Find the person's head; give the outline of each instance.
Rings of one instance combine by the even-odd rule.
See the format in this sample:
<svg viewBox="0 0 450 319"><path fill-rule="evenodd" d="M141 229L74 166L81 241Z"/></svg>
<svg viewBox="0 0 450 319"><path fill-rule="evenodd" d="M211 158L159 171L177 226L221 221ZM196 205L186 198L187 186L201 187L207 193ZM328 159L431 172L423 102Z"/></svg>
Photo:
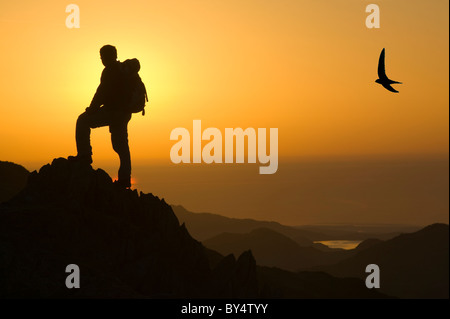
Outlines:
<svg viewBox="0 0 450 319"><path fill-rule="evenodd" d="M100 50L100 55L102 62L105 67L107 67L112 64L117 60L117 51L115 47L111 45L104 45Z"/></svg>

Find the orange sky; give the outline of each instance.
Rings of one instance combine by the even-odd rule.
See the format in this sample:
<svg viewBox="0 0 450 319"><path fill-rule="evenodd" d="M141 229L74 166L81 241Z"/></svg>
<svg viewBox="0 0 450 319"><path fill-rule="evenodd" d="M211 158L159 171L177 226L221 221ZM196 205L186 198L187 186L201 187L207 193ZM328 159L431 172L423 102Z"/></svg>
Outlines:
<svg viewBox="0 0 450 319"><path fill-rule="evenodd" d="M141 76L148 89L151 101L146 116L135 114L128 127L135 187L165 198L170 204L181 204L194 211L206 211L234 217L273 220L288 224L321 223L417 223L448 222L449 72L449 2L444 0L363 1L359 0L155 0L99 1L22 0L0 2L0 97L0 159L18 163L33 171L55 158L75 154L75 125L77 117L88 106L97 87L103 67L99 58L99 48L105 44L116 45L120 60L137 57L141 63ZM277 174L258 175L258 164L226 166L216 165L203 166L171 164L169 154L173 143L169 137L173 128L184 127L191 131L194 118L202 121L202 127L231 128L278 128L279 164ZM115 177L119 159L112 149L108 128L93 130L94 168L102 167ZM401 92L395 95L376 84L378 58L382 48L386 48L386 67L389 78L405 83L395 87ZM381 9L381 29L367 29L365 7L376 2ZM80 29L67 29L65 7L71 3L78 4L81 13Z"/></svg>
<svg viewBox="0 0 450 319"><path fill-rule="evenodd" d="M414 0L378 1L381 11L381 30L367 29L365 25L365 7L370 1L351 0L331 1L182 0L162 1L75 1L81 11L81 29L68 29L65 25L65 1L23 1L3 2L0 6L0 29L2 46L0 64L0 94L2 101L0 112L0 159L19 163L49 161L53 158L76 153L74 135L76 118L89 104L97 86L102 68L98 51L103 44L112 44L117 47L120 60L135 57L141 61L141 75L149 90L151 102L146 116L134 115L129 127L130 145L134 161L170 161L169 152L174 142L169 140L170 131L178 126L192 130L192 119L201 119L203 128L210 126L223 130L227 127L279 127L279 157L427 154L448 154L449 53L448 48L448 0L418 1ZM400 94L392 94L375 83L379 52L386 47L386 65L388 76L405 84L397 85ZM115 159L107 127L93 131L94 160Z"/></svg>

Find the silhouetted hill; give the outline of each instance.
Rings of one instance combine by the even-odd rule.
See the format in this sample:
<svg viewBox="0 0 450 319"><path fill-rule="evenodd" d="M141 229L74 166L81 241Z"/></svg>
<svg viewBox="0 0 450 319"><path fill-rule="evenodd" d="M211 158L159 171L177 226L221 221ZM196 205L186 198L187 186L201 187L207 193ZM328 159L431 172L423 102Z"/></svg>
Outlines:
<svg viewBox="0 0 450 319"><path fill-rule="evenodd" d="M174 211L180 221L185 223L192 236L198 240L203 241L223 233L248 233L257 228L267 228L273 230L290 238L302 246L312 246L314 241L341 240L363 240L371 238L376 238L385 240L390 239L404 232L416 231L420 227L412 226L405 226L387 225L386 227L362 226L359 227L351 225L331 225L327 226L323 225L287 226L271 221L262 221L250 219L243 219L231 218L215 214L207 213L194 213L187 210L183 207L179 205L171 205Z"/></svg>
<svg viewBox="0 0 450 319"><path fill-rule="evenodd" d="M385 293L403 298L449 298L449 226L444 224L433 224L417 232L409 234L404 234L387 241L377 243L370 247L361 251L355 255L334 265L312 268L316 270L320 270L341 277L354 277L365 278L367 274L363 271L368 264L376 264L380 267L381 289Z"/></svg>
<svg viewBox="0 0 450 319"><path fill-rule="evenodd" d="M355 249L357 251L361 251L369 248L378 244L382 243L384 241L377 239L367 239L360 243Z"/></svg>
<svg viewBox="0 0 450 319"><path fill-rule="evenodd" d="M270 296L270 298L291 298L320 299L324 298L331 299L341 299L345 298L358 299L374 298L378 299L385 298L396 298L382 294L377 289L368 289L363 280L356 278L337 278L323 272L309 272L305 271L297 273L290 272L276 268L262 267L258 267L258 280L260 287L262 297ZM298 311L301 312L301 306Z"/></svg>
<svg viewBox="0 0 450 319"><path fill-rule="evenodd" d="M10 201L0 205L0 297L86 297L90 298L111 297L257 297L256 265L251 253L246 252L236 260L218 260L215 269L211 267L204 247L190 236L184 225L180 225L170 206L156 196L116 188L108 175L102 169L94 170L89 166L71 162L60 158L32 173L24 190ZM65 285L66 274L65 269L68 264L76 264L80 267L81 289L67 289Z"/></svg>
<svg viewBox="0 0 450 319"><path fill-rule="evenodd" d="M331 225L307 225L295 226L295 228L306 231L313 231L319 233L325 234L331 239L318 239L321 240L360 240L375 239L386 240L391 239L401 234L414 232L420 230L424 226L397 224L364 224L360 225L344 224L333 224Z"/></svg>
<svg viewBox="0 0 450 319"><path fill-rule="evenodd" d="M324 251L311 247L305 247L301 246L288 237L267 228L257 228L246 234L230 233L224 233L202 242L205 246L225 255L233 253L238 255L247 250L251 250L258 264L263 266L276 267L292 271L297 271L303 268L319 265L335 263L351 255L353 251L327 249L329 250Z"/></svg>
<svg viewBox="0 0 450 319"><path fill-rule="evenodd" d="M10 199L25 187L29 173L29 171L22 166L10 162L0 161L0 203L10 200Z"/></svg>
<svg viewBox="0 0 450 319"><path fill-rule="evenodd" d="M271 229L287 236L302 246L311 246L314 239L315 240L326 240L329 236L311 231L304 231L296 229L292 227L282 225L276 222L264 221L259 221L251 219L237 219L209 213L193 213L188 211L183 207L179 205L171 205L180 222L184 222L189 229L193 237L194 237L198 240L202 241L223 233L247 233L258 228L264 228Z"/></svg>
<svg viewBox="0 0 450 319"><path fill-rule="evenodd" d="M0 205L0 298L188 298L201 297L214 298L223 297L232 298L271 297L290 298L297 296L307 298L343 298L355 296L359 298L385 298L383 294L366 289L362 280L343 280L326 275L314 273L301 275L277 269L257 267L251 251L245 251L236 259L232 254L225 257L214 251L206 248L190 236L184 224L180 225L170 206L155 196L116 188L108 175L102 169L94 170L89 166L75 163L60 158L30 174L26 187L11 200ZM65 285L66 276L65 269L68 264L77 264L80 268L81 289L67 289Z"/></svg>

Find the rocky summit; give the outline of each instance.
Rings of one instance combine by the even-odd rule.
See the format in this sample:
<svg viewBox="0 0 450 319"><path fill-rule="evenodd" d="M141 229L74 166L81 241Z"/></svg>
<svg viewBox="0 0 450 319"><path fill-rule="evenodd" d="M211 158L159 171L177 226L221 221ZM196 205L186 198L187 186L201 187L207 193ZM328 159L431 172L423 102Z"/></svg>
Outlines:
<svg viewBox="0 0 450 319"><path fill-rule="evenodd" d="M209 251L202 244L191 237L184 224L180 225L170 206L163 200L151 194L139 193L135 190L117 188L107 173L99 168L95 170L90 166L59 158L30 174L25 188L11 200L0 205L0 297L15 298L194 298L247 298L256 297L258 288L255 260L250 252L243 253L237 260L231 256L225 258ZM80 270L80 288L67 289L66 284L66 266L76 264Z"/></svg>

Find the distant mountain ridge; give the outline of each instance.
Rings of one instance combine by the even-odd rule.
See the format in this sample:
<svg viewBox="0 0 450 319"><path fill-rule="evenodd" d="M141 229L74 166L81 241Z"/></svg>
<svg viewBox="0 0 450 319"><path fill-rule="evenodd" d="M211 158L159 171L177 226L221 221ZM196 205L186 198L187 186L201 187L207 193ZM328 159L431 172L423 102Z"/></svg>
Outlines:
<svg viewBox="0 0 450 319"><path fill-rule="evenodd" d="M237 219L209 213L194 213L190 212L180 205L172 205L172 207L179 220L185 223L189 228L193 236L198 240L203 241L219 234L228 232L233 233L246 233L258 228L266 228L275 230L283 234L289 234L289 237L295 240L299 245L312 245L312 239L315 234L312 232L304 232L298 231L290 227L282 225L276 222L263 221L259 221L251 219ZM309 238L305 236L307 234Z"/></svg>
<svg viewBox="0 0 450 319"><path fill-rule="evenodd" d="M258 228L244 234L236 233L223 233L207 240L203 241L204 245L224 255L231 254L239 254L250 249L259 265L271 267L278 267L286 270L295 271L317 265L328 264L335 263L353 254L353 251L339 250L331 250L323 251L311 246L301 246L290 238L286 236L268 228Z"/></svg>
<svg viewBox="0 0 450 319"><path fill-rule="evenodd" d="M357 230L350 230L342 227L318 226L309 225L301 226L289 226L283 225L277 222L256 220L243 218L232 218L210 213L203 213L191 212L180 205L171 205L174 211L180 221L185 223L193 237L198 240L203 241L224 233L248 233L255 229L261 228L265 228L273 230L290 238L302 246L312 246L314 241L341 240L363 240L376 238L385 240L395 237L402 232L381 233L378 229L378 232L361 232ZM402 230L413 231L420 229L419 226L401 227Z"/></svg>
<svg viewBox="0 0 450 319"><path fill-rule="evenodd" d="M312 268L312 270L324 271L332 275L340 277L354 277L363 278L367 275L360 270L368 264L376 264L380 267L381 277L381 291L393 295L404 298L449 298L449 224L433 224L413 233L400 235L388 241L375 243L371 246L344 260L334 265L320 266Z"/></svg>
<svg viewBox="0 0 450 319"><path fill-rule="evenodd" d="M382 284L381 291L389 295L404 298L448 298L449 271L448 224L433 224L413 233L400 235L387 241L372 239L365 240L352 250L320 250L313 247L302 247L286 236L269 229L260 228L244 234L236 233L224 233L202 242L205 246L224 254L232 253L237 254L247 250L251 250L260 266L275 267L292 271L307 270L324 272L342 278L359 278L364 280L368 274L364 271L366 266L370 264L377 264L381 270Z"/></svg>
<svg viewBox="0 0 450 319"><path fill-rule="evenodd" d="M175 210L192 230L193 236L206 237L211 234L226 230L211 237L203 240L204 245L223 254L233 253L237 254L251 249L259 266L273 267L273 266L292 271L305 270L319 271L343 278L353 277L364 280L367 275L364 271L367 265L373 263L377 264L381 267L382 277L382 286L381 291L388 295L404 298L448 298L449 269L448 232L448 224L434 224L409 233L398 234L392 233L387 233L388 240L370 238L362 241L355 249L347 251L327 249L318 245L307 244L303 246L293 239L291 230L285 232L289 227L277 223L235 219L217 215L200 213L191 213L179 206ZM238 231L228 231L234 225L238 225ZM210 220L214 221L210 229L206 228ZM321 226L317 228L326 230L329 226ZM313 236L321 235L317 232L312 232ZM314 239L304 236L303 238L310 240ZM403 229L415 229L408 226ZM338 230L335 234L344 234Z"/></svg>

